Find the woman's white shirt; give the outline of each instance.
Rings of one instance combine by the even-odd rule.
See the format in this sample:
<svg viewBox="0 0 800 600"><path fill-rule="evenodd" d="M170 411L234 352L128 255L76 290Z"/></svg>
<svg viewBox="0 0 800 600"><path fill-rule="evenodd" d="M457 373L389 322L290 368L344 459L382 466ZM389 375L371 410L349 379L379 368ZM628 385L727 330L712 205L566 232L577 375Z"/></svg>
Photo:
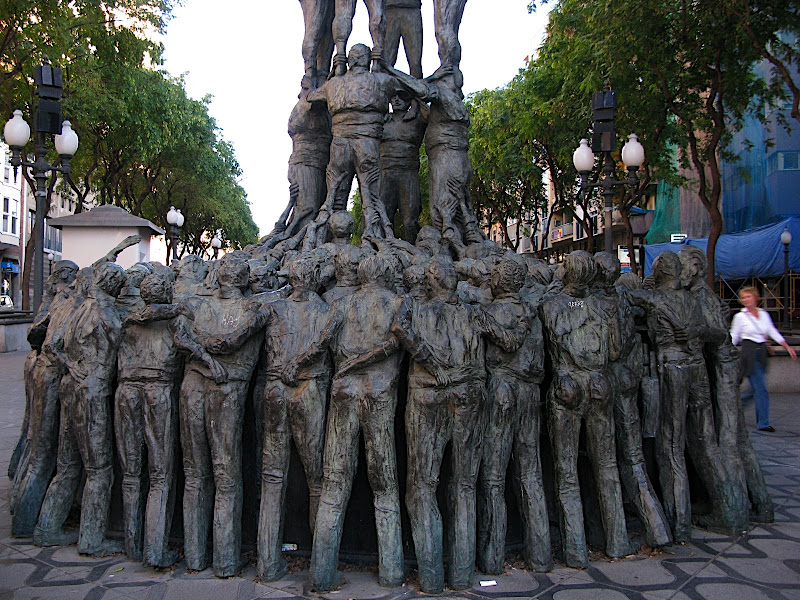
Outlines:
<svg viewBox="0 0 800 600"><path fill-rule="evenodd" d="M757 309L758 317L748 313L746 308L742 308L738 313L734 315L731 328L731 337L734 345L738 345L741 340L745 339L758 343L762 343L766 342L768 338L778 343L784 342L784 338L777 330L774 325L771 317L768 312L759 308Z"/></svg>

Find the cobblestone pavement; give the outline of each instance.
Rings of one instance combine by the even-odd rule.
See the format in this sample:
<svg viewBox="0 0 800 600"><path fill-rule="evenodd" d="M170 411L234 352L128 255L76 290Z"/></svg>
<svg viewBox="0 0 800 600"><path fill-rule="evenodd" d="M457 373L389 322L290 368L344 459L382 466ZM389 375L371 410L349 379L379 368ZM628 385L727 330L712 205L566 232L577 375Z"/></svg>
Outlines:
<svg viewBox="0 0 800 600"><path fill-rule="evenodd" d="M655 556L638 555L621 560L593 559L588 569L576 570L557 565L551 573L539 574L511 568L502 576L486 577L477 572L472 590L448 593L443 597L494 600L509 598L534 598L560 600L745 600L778 599L800 600L800 406L797 395L772 395L772 422L778 431L774 435L753 431L750 435L759 454L776 506L776 523L757 526L741 537L733 538L695 530L692 544L668 547ZM25 599L117 600L131 598L153 600L240 600L320 597L307 591L307 572L302 570L272 584L258 584L252 564L237 578L218 580L208 571L188 574L180 563L175 569L159 571L126 560L120 556L96 559L79 556L75 547L40 549L23 540L12 539L9 533L7 464L17 437L23 411L22 367L25 353L0 354L0 542L0 600ZM346 582L338 592L324 595L328 600L373 599L409 599L423 596L412 581L392 590L379 587L373 572L354 571L344 573ZM745 411L752 431L752 405ZM480 586L491 579L496 585Z"/></svg>

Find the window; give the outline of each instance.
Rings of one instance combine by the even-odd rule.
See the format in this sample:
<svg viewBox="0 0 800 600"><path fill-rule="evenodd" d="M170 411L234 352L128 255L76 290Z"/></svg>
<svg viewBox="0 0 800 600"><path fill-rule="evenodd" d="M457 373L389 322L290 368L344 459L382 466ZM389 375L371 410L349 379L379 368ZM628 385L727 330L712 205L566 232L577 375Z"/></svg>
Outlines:
<svg viewBox="0 0 800 600"><path fill-rule="evenodd" d="M61 230L50 226L45 218L45 238L44 249L53 251L55 253L62 253L62 234Z"/></svg>
<svg viewBox="0 0 800 600"><path fill-rule="evenodd" d="M767 175L769 176L778 171L795 170L800 170L800 152L774 152L767 160Z"/></svg>
<svg viewBox="0 0 800 600"><path fill-rule="evenodd" d="M2 207L2 232L11 235L18 235L18 209L19 201L15 199L4 197Z"/></svg>

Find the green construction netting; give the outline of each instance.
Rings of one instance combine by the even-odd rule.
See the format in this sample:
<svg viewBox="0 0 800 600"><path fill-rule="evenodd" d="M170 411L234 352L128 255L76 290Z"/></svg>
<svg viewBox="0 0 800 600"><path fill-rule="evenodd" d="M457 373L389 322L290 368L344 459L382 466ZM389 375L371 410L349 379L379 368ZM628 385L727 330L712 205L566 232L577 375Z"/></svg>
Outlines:
<svg viewBox="0 0 800 600"><path fill-rule="evenodd" d="M655 212L652 224L646 237L647 244L670 242L670 234L681 232L681 214L678 187L659 181L657 187L655 206Z"/></svg>

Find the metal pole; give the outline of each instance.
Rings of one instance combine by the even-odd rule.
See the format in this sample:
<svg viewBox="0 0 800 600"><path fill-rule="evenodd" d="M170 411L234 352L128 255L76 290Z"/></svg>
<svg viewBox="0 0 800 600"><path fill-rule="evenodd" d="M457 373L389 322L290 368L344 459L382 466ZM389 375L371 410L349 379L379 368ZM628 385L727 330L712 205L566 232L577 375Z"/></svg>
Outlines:
<svg viewBox="0 0 800 600"><path fill-rule="evenodd" d="M172 244L173 262L178 261L177 244L178 234L178 227L175 225L171 225L172 240Z"/></svg>
<svg viewBox="0 0 800 600"><path fill-rule="evenodd" d="M784 312L783 327L784 331L788 331L790 328L790 313L789 274L789 245L784 243Z"/></svg>
<svg viewBox="0 0 800 600"><path fill-rule="evenodd" d="M601 194L604 200L604 243L606 252L613 252L613 239L612 222L613 200L614 170L614 162L610 152L603 152L604 156L603 177L601 183L602 190Z"/></svg>
<svg viewBox="0 0 800 600"><path fill-rule="evenodd" d="M33 172L36 183L35 200L36 207L34 232L39 231L34 240L34 286L33 313L37 313L42 300L44 283L44 271L43 267L44 255L45 226L44 221L49 208L47 204L47 175L49 167L45 160L45 140L44 133L36 131L36 146Z"/></svg>

